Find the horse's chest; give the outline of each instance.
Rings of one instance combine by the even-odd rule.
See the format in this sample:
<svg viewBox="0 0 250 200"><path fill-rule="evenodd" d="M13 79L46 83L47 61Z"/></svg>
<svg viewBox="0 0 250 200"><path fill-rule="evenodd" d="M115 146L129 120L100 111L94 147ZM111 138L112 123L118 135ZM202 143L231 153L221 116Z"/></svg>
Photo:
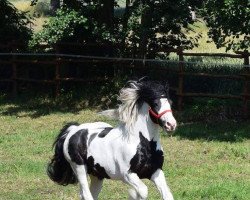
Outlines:
<svg viewBox="0 0 250 200"><path fill-rule="evenodd" d="M140 143L138 144L136 153L130 162L130 172L136 173L139 177L140 178L146 178L150 179L151 177L157 169L162 168L164 158L163 153L161 150L157 150L157 144L156 142L152 140L150 141L145 138L140 131Z"/></svg>

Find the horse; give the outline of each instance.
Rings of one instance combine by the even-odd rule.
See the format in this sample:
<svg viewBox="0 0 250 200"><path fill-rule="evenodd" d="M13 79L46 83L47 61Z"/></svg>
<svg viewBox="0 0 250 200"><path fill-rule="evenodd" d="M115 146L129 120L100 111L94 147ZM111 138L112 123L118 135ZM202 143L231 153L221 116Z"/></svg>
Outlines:
<svg viewBox="0 0 250 200"><path fill-rule="evenodd" d="M102 187L103 179L120 180L129 185L129 199L134 200L143 200L147 199L148 193L147 187L141 179L149 179L155 184L160 193L163 200L173 200L173 196L167 184L162 168L164 160L163 150L160 141L160 137L159 128L162 127L167 132L175 130L177 125L176 121L172 113L169 97L169 86L156 81L141 79L130 81L121 89L118 98L120 104L117 109L105 111L102 113L117 118L120 122L118 126L114 127L104 122L99 122L79 124L74 122L66 124L56 138L53 145L55 152L48 165L47 172L51 180L61 185L75 184L79 182L80 188L80 199L85 200L97 200ZM90 176L90 187L87 177Z"/></svg>

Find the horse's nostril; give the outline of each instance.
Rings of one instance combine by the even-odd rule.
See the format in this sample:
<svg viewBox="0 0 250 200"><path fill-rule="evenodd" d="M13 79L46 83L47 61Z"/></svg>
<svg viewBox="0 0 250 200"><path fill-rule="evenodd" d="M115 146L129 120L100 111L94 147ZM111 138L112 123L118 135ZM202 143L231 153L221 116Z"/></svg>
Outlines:
<svg viewBox="0 0 250 200"><path fill-rule="evenodd" d="M175 124L173 122L173 124L169 122L166 122L166 128L167 128L171 131L175 130Z"/></svg>

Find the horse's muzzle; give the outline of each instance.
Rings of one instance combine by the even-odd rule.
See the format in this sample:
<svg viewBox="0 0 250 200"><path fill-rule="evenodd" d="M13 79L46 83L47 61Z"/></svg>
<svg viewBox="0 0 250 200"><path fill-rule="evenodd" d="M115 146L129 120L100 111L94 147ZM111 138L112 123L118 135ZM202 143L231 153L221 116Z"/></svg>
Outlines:
<svg viewBox="0 0 250 200"><path fill-rule="evenodd" d="M164 123L163 127L166 132L176 131L175 130L177 125L176 121L172 122L168 122Z"/></svg>

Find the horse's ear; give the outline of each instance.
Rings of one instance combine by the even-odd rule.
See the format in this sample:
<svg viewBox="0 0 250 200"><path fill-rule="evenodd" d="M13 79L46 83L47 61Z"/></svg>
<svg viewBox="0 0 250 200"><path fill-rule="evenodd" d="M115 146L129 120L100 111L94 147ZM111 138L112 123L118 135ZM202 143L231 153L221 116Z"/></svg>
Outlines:
<svg viewBox="0 0 250 200"><path fill-rule="evenodd" d="M149 79L149 77L147 76L145 76L141 78L138 80L139 83L144 81L148 81Z"/></svg>
<svg viewBox="0 0 250 200"><path fill-rule="evenodd" d="M168 93L169 91L169 84L170 83L166 82L164 87L165 87L166 92Z"/></svg>
<svg viewBox="0 0 250 200"><path fill-rule="evenodd" d="M149 78L146 76L145 76L141 78L136 80L137 79L128 81L126 85L130 86L131 87L132 85L133 88L137 88L138 86L142 84L143 81L147 81Z"/></svg>
<svg viewBox="0 0 250 200"><path fill-rule="evenodd" d="M138 81L134 81L130 80L132 81L128 81L125 86L125 87L134 88L138 88Z"/></svg>

